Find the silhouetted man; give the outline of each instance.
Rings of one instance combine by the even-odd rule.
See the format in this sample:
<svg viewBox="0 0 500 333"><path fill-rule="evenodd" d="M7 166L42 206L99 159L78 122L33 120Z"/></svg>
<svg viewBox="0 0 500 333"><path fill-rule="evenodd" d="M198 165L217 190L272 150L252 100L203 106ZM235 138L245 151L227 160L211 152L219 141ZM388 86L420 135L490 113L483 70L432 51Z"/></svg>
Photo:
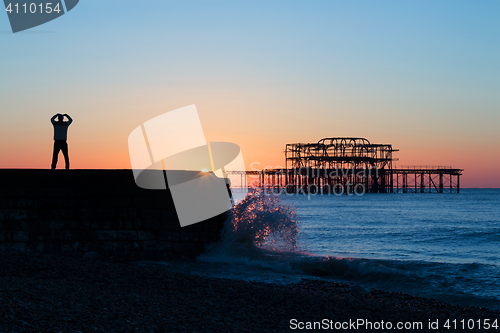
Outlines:
<svg viewBox="0 0 500 333"><path fill-rule="evenodd" d="M51 169L55 169L57 164L59 151L62 150L65 160L65 167L68 171L69 167L69 160L67 140L67 131L69 126L73 120L69 115L65 114L60 114L58 113L51 118L51 122L54 127L54 142L53 155ZM66 123L64 120L64 116L66 116L68 120Z"/></svg>

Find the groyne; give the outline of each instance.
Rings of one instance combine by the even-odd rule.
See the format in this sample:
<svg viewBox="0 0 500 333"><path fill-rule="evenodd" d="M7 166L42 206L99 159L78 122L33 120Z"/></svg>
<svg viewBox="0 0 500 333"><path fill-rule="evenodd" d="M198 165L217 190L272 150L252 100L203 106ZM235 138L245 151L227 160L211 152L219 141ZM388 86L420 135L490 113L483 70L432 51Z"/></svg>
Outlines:
<svg viewBox="0 0 500 333"><path fill-rule="evenodd" d="M135 184L132 170L49 170L27 169L0 169L0 250L18 250L54 253L92 253L133 258L192 257L202 253L207 245L219 239L222 228L227 218L227 214L223 214L202 222L181 228L169 190L149 190L140 188Z"/></svg>

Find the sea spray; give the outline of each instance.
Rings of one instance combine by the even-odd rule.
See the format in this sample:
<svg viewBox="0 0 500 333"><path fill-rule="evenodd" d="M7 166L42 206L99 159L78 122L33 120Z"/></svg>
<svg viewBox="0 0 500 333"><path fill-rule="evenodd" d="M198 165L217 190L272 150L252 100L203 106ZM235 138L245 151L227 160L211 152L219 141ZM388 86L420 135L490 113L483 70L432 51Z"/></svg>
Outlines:
<svg viewBox="0 0 500 333"><path fill-rule="evenodd" d="M250 267L259 270L294 273L290 265L290 260L283 260L283 256L289 256L297 248L298 224L294 209L281 203L279 196L266 194L261 189L252 189L246 197L231 210L229 218L222 232L221 241L210 245L206 252L198 257L198 262L223 263L242 266L242 271L247 271Z"/></svg>
<svg viewBox="0 0 500 333"><path fill-rule="evenodd" d="M223 242L251 244L268 250L283 251L292 251L296 248L297 244L298 225L294 210L289 206L281 204L279 196L266 194L261 189L253 189L247 196L247 197L234 207L231 212L231 221L226 226L223 236Z"/></svg>

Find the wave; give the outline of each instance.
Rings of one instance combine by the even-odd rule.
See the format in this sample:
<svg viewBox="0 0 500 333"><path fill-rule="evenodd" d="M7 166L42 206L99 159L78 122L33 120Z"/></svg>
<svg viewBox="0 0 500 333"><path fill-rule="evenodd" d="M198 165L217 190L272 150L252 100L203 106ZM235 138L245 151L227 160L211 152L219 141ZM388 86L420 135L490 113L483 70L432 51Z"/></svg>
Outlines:
<svg viewBox="0 0 500 333"><path fill-rule="evenodd" d="M258 189L254 189L237 205L231 210L228 221L225 225L222 236L222 243L217 244L216 248L210 248L208 252L219 251L222 244L223 249L232 249L243 248L246 250L256 247L276 251L294 251L297 246L298 222L294 211L290 206L282 204L279 196L269 195Z"/></svg>
<svg viewBox="0 0 500 333"><path fill-rule="evenodd" d="M500 309L500 287L498 267L479 263L455 264L412 260L395 260L335 257L330 256L324 257L305 252L301 247L298 241L300 222L293 208L282 203L279 196L266 194L258 190L252 190L245 199L233 208L230 218L226 224L220 242L210 245L206 252L197 258L198 267L190 270L198 270L200 274L256 281L279 283L297 282L301 279L322 279L363 285L367 291L371 288L410 293L425 297L430 297L449 302L467 305L485 306L494 309Z"/></svg>

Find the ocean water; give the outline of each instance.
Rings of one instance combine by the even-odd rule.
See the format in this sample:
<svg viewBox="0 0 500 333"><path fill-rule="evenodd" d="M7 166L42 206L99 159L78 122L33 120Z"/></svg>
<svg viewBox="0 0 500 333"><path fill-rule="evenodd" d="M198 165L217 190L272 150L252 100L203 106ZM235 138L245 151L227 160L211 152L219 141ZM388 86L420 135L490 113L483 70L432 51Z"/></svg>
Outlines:
<svg viewBox="0 0 500 333"><path fill-rule="evenodd" d="M463 189L460 194L417 193L346 195L270 195L254 192L233 209L233 215L221 242L211 246L207 252L192 262L173 261L164 263L174 270L195 274L255 281L278 283L292 283L304 278L338 281L356 284L368 290L372 288L409 293L458 304L500 309L500 189Z"/></svg>

